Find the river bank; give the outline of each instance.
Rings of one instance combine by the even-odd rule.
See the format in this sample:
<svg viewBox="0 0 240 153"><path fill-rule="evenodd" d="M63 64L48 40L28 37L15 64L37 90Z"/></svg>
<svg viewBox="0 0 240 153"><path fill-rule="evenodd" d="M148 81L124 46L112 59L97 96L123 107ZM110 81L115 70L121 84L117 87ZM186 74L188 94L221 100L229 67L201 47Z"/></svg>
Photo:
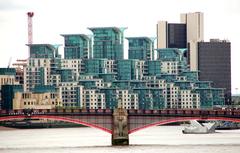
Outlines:
<svg viewBox="0 0 240 153"><path fill-rule="evenodd" d="M16 128L7 127L1 126L0 127L0 131L5 131L16 130Z"/></svg>

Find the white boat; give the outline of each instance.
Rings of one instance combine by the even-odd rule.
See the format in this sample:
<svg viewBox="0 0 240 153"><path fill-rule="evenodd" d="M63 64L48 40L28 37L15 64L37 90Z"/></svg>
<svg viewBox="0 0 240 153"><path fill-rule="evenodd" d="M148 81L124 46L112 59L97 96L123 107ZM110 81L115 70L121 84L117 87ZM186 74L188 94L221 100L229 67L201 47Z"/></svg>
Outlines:
<svg viewBox="0 0 240 153"><path fill-rule="evenodd" d="M191 120L189 125L184 127L185 128L181 131L185 134L203 134L214 133L215 131L215 122L211 123L213 122L205 123L200 123L196 120Z"/></svg>

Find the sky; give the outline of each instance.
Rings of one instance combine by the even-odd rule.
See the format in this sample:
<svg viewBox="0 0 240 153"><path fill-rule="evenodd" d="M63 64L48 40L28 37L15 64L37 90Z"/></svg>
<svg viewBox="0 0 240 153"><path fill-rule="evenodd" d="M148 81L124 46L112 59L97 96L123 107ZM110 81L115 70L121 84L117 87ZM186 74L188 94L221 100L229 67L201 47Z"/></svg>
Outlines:
<svg viewBox="0 0 240 153"><path fill-rule="evenodd" d="M236 94L240 94L240 71L238 67L240 63L240 2L239 0L0 0L0 67L7 67L9 62L14 63L18 59L27 59L28 55L28 49L26 45L28 41L27 24L27 17L26 13L30 11L34 12L33 23L33 43L64 44L63 37L59 34L93 34L86 28L91 27L127 27L125 33L125 37L140 36L156 37L156 27L157 21L164 20L172 23L176 23L180 22L180 13L199 12L204 12L204 40L207 41L211 38L228 39L231 43L231 55L232 77L232 93ZM60 52L63 56L63 46L60 46ZM127 54L127 50L125 50L125 55ZM124 45L127 46L126 40Z"/></svg>

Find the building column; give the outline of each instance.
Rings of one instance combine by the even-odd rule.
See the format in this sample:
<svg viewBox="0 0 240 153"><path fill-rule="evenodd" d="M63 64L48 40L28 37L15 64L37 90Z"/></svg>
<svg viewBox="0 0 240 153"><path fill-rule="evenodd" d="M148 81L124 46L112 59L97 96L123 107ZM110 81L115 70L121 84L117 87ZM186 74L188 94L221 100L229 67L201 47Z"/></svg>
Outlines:
<svg viewBox="0 0 240 153"><path fill-rule="evenodd" d="M128 117L127 110L122 108L118 108L114 110L113 117L112 135L112 145L129 145L129 141L128 126Z"/></svg>

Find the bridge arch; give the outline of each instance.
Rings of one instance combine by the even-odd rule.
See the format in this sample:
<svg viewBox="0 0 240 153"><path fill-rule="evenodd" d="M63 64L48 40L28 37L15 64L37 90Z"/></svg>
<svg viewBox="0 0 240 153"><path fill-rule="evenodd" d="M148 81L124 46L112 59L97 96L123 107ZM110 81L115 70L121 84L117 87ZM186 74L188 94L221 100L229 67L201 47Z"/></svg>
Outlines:
<svg viewBox="0 0 240 153"><path fill-rule="evenodd" d="M101 130L110 134L112 134L112 130L102 127L101 126L90 123L84 122L86 121L82 121L79 119L75 119L67 117L56 116L44 115L43 116L39 115L35 115L28 118L32 119L46 119L58 121L62 121L72 123L79 124L90 127L95 128ZM20 115L22 116L12 116L0 117L0 122L3 121L8 121L18 119L26 119L27 117L24 115Z"/></svg>
<svg viewBox="0 0 240 153"><path fill-rule="evenodd" d="M145 125L129 130L129 134L131 134L141 130L155 126L168 124L170 123L183 122L192 120L205 121L218 121L216 120L227 121L236 122L240 123L240 119L233 118L221 117L210 117L206 118L198 117L177 117L179 118L175 118L167 119L155 122Z"/></svg>

